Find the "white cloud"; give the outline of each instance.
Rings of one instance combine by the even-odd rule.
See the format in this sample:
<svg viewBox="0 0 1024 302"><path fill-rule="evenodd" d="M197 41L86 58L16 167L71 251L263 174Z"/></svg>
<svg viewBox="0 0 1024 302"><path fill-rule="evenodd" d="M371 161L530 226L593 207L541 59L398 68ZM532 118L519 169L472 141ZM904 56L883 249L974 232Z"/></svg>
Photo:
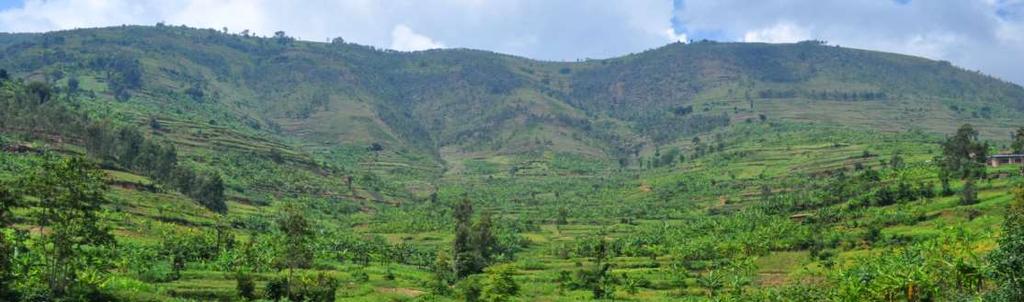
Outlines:
<svg viewBox="0 0 1024 302"><path fill-rule="evenodd" d="M908 54L949 61L966 68L976 70L1024 85L1024 38L1024 16L1024 2L1013 0L925 0L899 1L793 0L756 1L732 0L678 0L673 16L690 39L705 39L757 42L791 42L810 39L818 39L846 47L870 49Z"/></svg>
<svg viewBox="0 0 1024 302"><path fill-rule="evenodd" d="M686 43L688 40L687 34L678 32L674 29L673 28L669 28L665 30L665 35L670 42L681 42Z"/></svg>
<svg viewBox="0 0 1024 302"><path fill-rule="evenodd" d="M403 24L399 24L394 27L391 33L391 49L403 51L414 51L432 49L443 48L445 47L443 43L432 40L431 38L417 33L407 26Z"/></svg>
<svg viewBox="0 0 1024 302"><path fill-rule="evenodd" d="M789 43L807 40L811 37L808 30L787 22L782 22L769 27L747 32L743 36L743 42Z"/></svg>

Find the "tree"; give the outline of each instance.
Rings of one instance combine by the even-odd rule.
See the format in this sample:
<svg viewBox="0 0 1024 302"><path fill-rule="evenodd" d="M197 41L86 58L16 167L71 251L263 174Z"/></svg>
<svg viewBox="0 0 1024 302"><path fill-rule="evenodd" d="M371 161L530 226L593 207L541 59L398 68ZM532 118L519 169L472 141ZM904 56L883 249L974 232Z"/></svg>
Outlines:
<svg viewBox="0 0 1024 302"><path fill-rule="evenodd" d="M379 156L380 152L384 151L384 147L379 143L374 142L376 143L372 143L369 147L368 150L374 153L374 155L375 161Z"/></svg>
<svg viewBox="0 0 1024 302"><path fill-rule="evenodd" d="M442 295L447 295L451 293L450 285L455 281L452 270L452 266L449 255L446 251L439 250L434 261L432 269L434 279L432 281L432 289L435 294Z"/></svg>
<svg viewBox="0 0 1024 302"><path fill-rule="evenodd" d="M514 279L511 269L507 267L503 267L491 273L486 284L484 286L482 290L481 300L488 302L501 302L510 301L513 297L517 295L520 289L519 286Z"/></svg>
<svg viewBox="0 0 1024 302"><path fill-rule="evenodd" d="M564 225L568 223L568 219L569 213L567 208L563 207L559 207L558 210L556 221L556 225Z"/></svg>
<svg viewBox="0 0 1024 302"><path fill-rule="evenodd" d="M227 207L224 201L224 183L219 173L215 173L204 178L204 181L202 181L195 196L205 207L215 212L223 214L227 212Z"/></svg>
<svg viewBox="0 0 1024 302"><path fill-rule="evenodd" d="M79 92L78 91L80 87L80 82L78 78L73 76L68 79L67 84L67 88L69 93L73 94L77 92Z"/></svg>
<svg viewBox="0 0 1024 302"><path fill-rule="evenodd" d="M889 162L890 167L894 169L901 169L905 167L905 162L902 156L898 153L894 153L891 158Z"/></svg>
<svg viewBox="0 0 1024 302"><path fill-rule="evenodd" d="M939 174L938 172L941 186L941 190L940 195L945 196L950 196L954 194L954 192L951 187L950 183L950 179L949 172L943 169L940 169Z"/></svg>
<svg viewBox="0 0 1024 302"><path fill-rule="evenodd" d="M1013 136L1013 141L1011 145L1012 151L1016 154L1020 154L1024 153L1024 127L1019 127L1016 131Z"/></svg>
<svg viewBox="0 0 1024 302"><path fill-rule="evenodd" d="M283 45L289 45L293 42L294 38L287 36L285 32L283 31L278 31L274 33L274 38L277 42L278 44Z"/></svg>
<svg viewBox="0 0 1024 302"><path fill-rule="evenodd" d="M6 237L7 231L13 222L12 219L11 211L17 204L18 199L13 192L8 191L8 184L0 183L0 300L9 301L19 301L17 293L12 287L15 280L13 269L14 261L13 256L15 248Z"/></svg>
<svg viewBox="0 0 1024 302"><path fill-rule="evenodd" d="M487 213L483 213L473 228L473 238L472 243L476 250L476 254L479 255L479 267L481 268L489 264L492 260L493 255L497 252L499 248L497 238L495 238L492 232L492 223L491 214Z"/></svg>
<svg viewBox="0 0 1024 302"><path fill-rule="evenodd" d="M719 271L715 270L711 270L706 274L697 279L697 283L702 287L706 289L708 297L711 298L715 296L718 291L724 287L724 279L722 275Z"/></svg>
<svg viewBox="0 0 1024 302"><path fill-rule="evenodd" d="M293 275L295 269L311 267L314 255L310 245L313 238L313 234L309 223L305 218L303 211L293 205L289 205L284 211L283 215L277 221L279 231L283 237L284 251L279 257L278 263L288 269L288 277L285 285L287 294L291 295L292 285L296 284Z"/></svg>
<svg viewBox="0 0 1024 302"><path fill-rule="evenodd" d="M458 298L462 301L470 302L474 302L479 301L482 291L482 284L480 276L468 276L456 284L456 290Z"/></svg>
<svg viewBox="0 0 1024 302"><path fill-rule="evenodd" d="M149 125L152 130L161 130L162 128L162 126L160 122L156 117L152 116L151 116L149 120Z"/></svg>
<svg viewBox="0 0 1024 302"><path fill-rule="evenodd" d="M610 264L605 262L607 255L607 241L601 237L595 248L594 255L594 263L592 267L579 269L576 274L575 288L590 289L593 299L601 299L609 297L614 293L614 286L618 283L614 276L610 273L611 268Z"/></svg>
<svg viewBox="0 0 1024 302"><path fill-rule="evenodd" d="M102 180L102 174L83 158L72 158L48 161L38 173L32 176L29 182L29 194L38 198L32 206L38 209L35 224L48 229L42 236L42 241L46 243L40 251L45 255L46 270L45 274L49 287L51 298L58 299L65 297L68 293L70 286L78 282L77 272L102 259L87 260L92 254L86 251L91 248L111 245L115 242L109 230L99 224L98 214L101 204L106 202L104 195L106 186Z"/></svg>
<svg viewBox="0 0 1024 302"><path fill-rule="evenodd" d="M42 104L47 102L51 98L52 90L49 84L42 82L35 81L26 85L26 89L31 95L35 97L38 104Z"/></svg>
<svg viewBox="0 0 1024 302"><path fill-rule="evenodd" d="M985 175L985 163L988 148L988 144L979 142L978 135L980 134L969 124L965 124L959 128L954 136L948 138L942 143L943 155L936 160L940 165L949 175L960 179L973 178L979 178Z"/></svg>
<svg viewBox="0 0 1024 302"><path fill-rule="evenodd" d="M250 274L240 271L235 273L236 285L236 292L240 298L244 301L251 301L256 299L255 284L253 278Z"/></svg>
<svg viewBox="0 0 1024 302"><path fill-rule="evenodd" d="M974 180L969 177L965 182L962 190L961 191L960 205L972 205L978 203L977 191L975 187Z"/></svg>
<svg viewBox="0 0 1024 302"><path fill-rule="evenodd" d="M453 211L453 217L456 223L455 228L455 237L453 241L453 267L456 277L460 279L479 272L479 256L472 244L473 237L472 232L471 220L473 209L472 205L468 198L463 198L455 207Z"/></svg>
<svg viewBox="0 0 1024 302"><path fill-rule="evenodd" d="M1024 301L1024 186L1019 186L1013 190L1014 200L1010 207L1003 225L1002 235L998 241L998 248L991 252L989 259L991 263L1000 287L996 294L1001 298L992 300L1011 301Z"/></svg>

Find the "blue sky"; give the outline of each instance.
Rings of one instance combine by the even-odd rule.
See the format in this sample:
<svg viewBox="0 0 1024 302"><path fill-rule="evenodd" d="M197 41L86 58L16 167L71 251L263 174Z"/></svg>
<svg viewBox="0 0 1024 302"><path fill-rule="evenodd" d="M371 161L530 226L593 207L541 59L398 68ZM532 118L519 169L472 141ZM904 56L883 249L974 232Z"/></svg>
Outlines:
<svg viewBox="0 0 1024 302"><path fill-rule="evenodd" d="M768 42L793 42L810 39L819 39L843 46L903 53L950 61L957 65L1018 83L1024 83L1024 0L682 0L387 0L80 0L0 0L0 32L31 32L128 24L153 24L163 21L169 24L240 31L246 29L266 36L280 29L303 40L324 41L339 36L348 41L400 50L460 47L483 49L547 60L573 60L585 58L607 58L658 47L674 41L708 39L722 41Z"/></svg>
<svg viewBox="0 0 1024 302"><path fill-rule="evenodd" d="M23 2L23 0L0 0L0 10L5 10L9 8L20 6Z"/></svg>

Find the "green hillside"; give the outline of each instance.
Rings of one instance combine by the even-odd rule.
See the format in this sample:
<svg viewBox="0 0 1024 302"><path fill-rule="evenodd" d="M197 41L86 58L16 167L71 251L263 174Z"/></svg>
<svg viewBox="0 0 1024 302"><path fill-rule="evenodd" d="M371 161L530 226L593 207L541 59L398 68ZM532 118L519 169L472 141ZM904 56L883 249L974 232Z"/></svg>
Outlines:
<svg viewBox="0 0 1024 302"><path fill-rule="evenodd" d="M464 48L399 53L335 40L331 43L297 41L283 34L268 38L162 25L86 29L35 34L0 34L0 221L3 225L0 299L170 301L243 300L251 284L253 298L328 301L468 301L675 300L1015 300L1007 272L1017 263L999 256L1016 251L1013 230L1024 195L1011 192L1023 183L1017 165L983 168L984 155L1022 149L1014 136L1024 117L1024 88L942 62L903 55L830 46L814 41L791 44L678 43L623 57L575 62L548 62Z"/></svg>

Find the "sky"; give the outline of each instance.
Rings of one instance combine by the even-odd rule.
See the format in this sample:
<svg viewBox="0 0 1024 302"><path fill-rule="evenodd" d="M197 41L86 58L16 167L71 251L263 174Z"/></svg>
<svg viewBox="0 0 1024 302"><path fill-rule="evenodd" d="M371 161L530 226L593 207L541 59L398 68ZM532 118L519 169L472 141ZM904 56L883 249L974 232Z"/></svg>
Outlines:
<svg viewBox="0 0 1024 302"><path fill-rule="evenodd" d="M545 60L570 60L613 57L659 47L672 42L698 40L783 43L814 39L842 46L903 53L952 62L956 65L1024 85L1024 0L618 0L305 0L0 0L0 32L34 32L127 24L153 25L159 22L203 28L227 29L232 32L247 30L266 36L280 30L302 40L325 41L338 36L350 42L406 51L440 48L475 48Z"/></svg>

